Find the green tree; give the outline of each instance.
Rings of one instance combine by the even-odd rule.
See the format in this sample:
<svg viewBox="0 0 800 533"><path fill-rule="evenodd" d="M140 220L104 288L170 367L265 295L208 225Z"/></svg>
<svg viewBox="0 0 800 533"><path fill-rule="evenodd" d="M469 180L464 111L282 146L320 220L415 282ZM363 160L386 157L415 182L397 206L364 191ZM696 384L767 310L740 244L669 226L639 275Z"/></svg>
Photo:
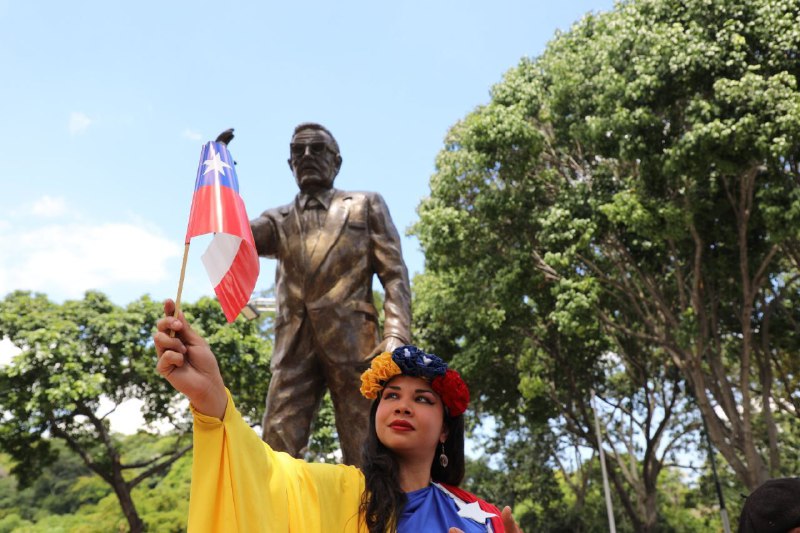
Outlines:
<svg viewBox="0 0 800 533"><path fill-rule="evenodd" d="M752 489L769 477L795 472L797 451L786 420L797 414L797 307L800 258L800 94L799 90L800 2L793 0L641 0L622 2L611 12L587 16L569 31L556 37L538 59L521 61L492 91L492 101L453 126L439 155L429 197L419 207L420 220L414 229L426 254L426 272L414 280L416 332L445 356L454 356L478 394L477 410L492 410L502 422L527 411L533 421L562 420L566 429L598 448L587 410L592 387L604 402L612 480L638 531L654 526L657 516L656 488L659 475L698 425L697 412L706 418L712 440L743 486ZM623 457L636 462L625 471Z"/></svg>
<svg viewBox="0 0 800 533"><path fill-rule="evenodd" d="M23 520L36 521L48 514L64 515L77 512L80 507L97 502L111 493L111 487L89 469L79 456L70 451L62 441L54 440L52 445L57 454L57 459L42 469L41 473L29 486L19 487L16 478L8 474L4 467L12 468L14 462L4 454L0 461L0 489L0 517L16 512Z"/></svg>
<svg viewBox="0 0 800 533"><path fill-rule="evenodd" d="M326 391L322 399L318 410L312 423L311 434L304 460L312 462L339 462L341 459L340 447L338 443L338 434L335 423L335 413L330 393Z"/></svg>
<svg viewBox="0 0 800 533"><path fill-rule="evenodd" d="M133 489L147 480L162 475L191 448L186 409L178 407L178 396L154 370L155 354L151 339L153 325L162 313L160 305L145 297L121 309L98 292L88 292L83 300L55 304L42 295L19 291L9 294L0 304L0 337L7 336L22 351L0 373L0 409L9 414L0 420L0 447L14 459L13 472L23 487L35 482L45 465L52 464L57 455L52 439L61 440L96 474L112 488L131 531L142 531L145 525L138 513L132 495ZM270 344L260 335L257 324L240 320L227 326L217 303L205 297L196 304L186 306L185 312L203 333L219 357L227 384L237 396L237 407L252 420L258 418L269 379L266 362ZM116 406L128 399L137 398L145 402L142 411L146 422L172 422L177 431L171 443L149 455L123 450L121 436L111 433L108 416L116 407L104 412L99 411L102 397Z"/></svg>
<svg viewBox="0 0 800 533"><path fill-rule="evenodd" d="M466 489L501 507L508 505L512 507L515 519L524 531L547 531L555 516L562 516L565 511L562 492L552 465L552 449L555 444L553 435L544 428L520 425L515 428L503 427L494 438L486 442L485 451L489 454L476 460L468 460L463 485Z"/></svg>
<svg viewBox="0 0 800 533"><path fill-rule="evenodd" d="M40 476L28 487L19 487L14 476L6 476L4 468L13 464L5 454L0 455L0 532L17 530L31 533L60 531L67 532L102 533L128 530L128 525L117 499L110 486L86 467L81 458L55 438L51 443L58 453L57 460L43 468ZM186 530L190 488L192 456L190 451L172 464L164 476L152 476L135 488L132 495L139 515L150 531L179 533ZM142 457L156 456L175 445L176 435L161 436L142 431L132 435L118 436L122 461L128 463Z"/></svg>

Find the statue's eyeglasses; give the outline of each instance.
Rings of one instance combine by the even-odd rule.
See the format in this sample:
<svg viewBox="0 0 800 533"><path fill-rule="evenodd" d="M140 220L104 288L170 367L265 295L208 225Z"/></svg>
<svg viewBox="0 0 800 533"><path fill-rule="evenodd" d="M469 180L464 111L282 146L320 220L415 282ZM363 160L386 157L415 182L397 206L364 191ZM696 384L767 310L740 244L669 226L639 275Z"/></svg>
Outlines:
<svg viewBox="0 0 800 533"><path fill-rule="evenodd" d="M302 157L307 153L317 156L322 155L326 149L335 155L335 151L329 147L329 145L325 142L313 142L311 143L290 143L290 151L292 159L298 159Z"/></svg>

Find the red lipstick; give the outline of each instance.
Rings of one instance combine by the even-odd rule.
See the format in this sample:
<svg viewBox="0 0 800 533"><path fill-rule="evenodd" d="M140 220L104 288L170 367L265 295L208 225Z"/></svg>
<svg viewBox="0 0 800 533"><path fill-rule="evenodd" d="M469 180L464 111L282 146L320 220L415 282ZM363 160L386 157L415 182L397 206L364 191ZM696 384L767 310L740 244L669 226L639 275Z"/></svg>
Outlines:
<svg viewBox="0 0 800 533"><path fill-rule="evenodd" d="M409 431L414 430L413 425L408 422L404 420L393 420L389 425L390 428L400 431Z"/></svg>

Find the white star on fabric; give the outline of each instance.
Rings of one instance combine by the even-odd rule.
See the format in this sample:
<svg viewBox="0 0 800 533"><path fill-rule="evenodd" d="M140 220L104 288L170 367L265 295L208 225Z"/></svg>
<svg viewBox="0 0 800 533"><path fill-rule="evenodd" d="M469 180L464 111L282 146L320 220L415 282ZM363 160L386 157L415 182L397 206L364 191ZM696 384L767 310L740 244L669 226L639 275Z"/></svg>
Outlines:
<svg viewBox="0 0 800 533"><path fill-rule="evenodd" d="M216 172L216 177L218 178L220 174L225 174L224 169L226 167L230 169L230 165L221 160L219 153L215 152L212 145L210 153L214 155L202 163L208 168L204 171L204 175L212 171Z"/></svg>
<svg viewBox="0 0 800 533"><path fill-rule="evenodd" d="M423 362L425 366L429 365L432 361L432 359L426 356L423 356Z"/></svg>
<svg viewBox="0 0 800 533"><path fill-rule="evenodd" d="M486 512L482 509L477 501L472 503L467 504L457 499L456 498L455 502L459 508L458 516L472 520L480 524L485 524L487 519L498 515Z"/></svg>

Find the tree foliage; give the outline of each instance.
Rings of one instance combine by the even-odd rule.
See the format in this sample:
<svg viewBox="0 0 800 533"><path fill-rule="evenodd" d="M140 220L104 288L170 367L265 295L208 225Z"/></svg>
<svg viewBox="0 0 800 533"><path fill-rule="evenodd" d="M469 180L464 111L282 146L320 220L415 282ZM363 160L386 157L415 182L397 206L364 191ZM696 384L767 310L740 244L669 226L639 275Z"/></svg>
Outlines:
<svg viewBox="0 0 800 533"><path fill-rule="evenodd" d="M41 475L28 487L19 487L14 476L8 476L4 469L11 465L9 458L0 454L0 533L19 531L30 533L70 532L97 533L128 530L128 523L110 486L88 469L81 458L56 439L52 444L59 451L57 460L44 468ZM179 533L186 530L191 472L191 451L171 465L169 472L162 476L153 476L132 491L142 520L150 531ZM153 455L174 444L175 436L156 436L142 432L132 435L119 437L124 458L134 451L141 455Z"/></svg>
<svg viewBox="0 0 800 533"><path fill-rule="evenodd" d="M505 424L559 421L559 426L597 449L589 403L591 389L597 390L606 432L603 439L617 493L638 531L654 528L658 518L657 483L663 468L672 463L705 416L712 440L742 486L752 489L769 477L796 472L797 449L789 421L798 414L797 309L800 256L800 61L800 2L793 0L643 0L620 2L612 12L588 16L552 41L540 58L523 60L492 90L492 102L475 110L452 128L439 155L430 195L419 206L420 219L413 229L426 253L426 271L414 280L416 332L426 344L457 361L478 396L477 412L489 411Z"/></svg>
<svg viewBox="0 0 800 533"><path fill-rule="evenodd" d="M12 472L23 488L32 484L57 457L54 439L60 440L112 488L132 531L141 531L145 526L138 514L132 496L133 488L164 475L173 463L191 449L188 414L174 390L155 371L155 353L151 338L153 325L163 312L160 305L144 297L123 308L116 305L99 292L87 292L84 299L55 304L42 295L16 291L0 302L0 337L7 336L21 351L10 364L0 369L0 409L4 414L0 424L0 448L13 458ZM257 324L240 320L228 325L215 301L205 298L184 308L188 317L204 335L219 358L225 381L236 396L238 409L251 421L259 420L269 380L267 362L270 349ZM118 405L131 398L143 401L142 414L147 422L171 422L175 428L174 437L168 446L125 449L120 436L111 432L108 417Z"/></svg>

